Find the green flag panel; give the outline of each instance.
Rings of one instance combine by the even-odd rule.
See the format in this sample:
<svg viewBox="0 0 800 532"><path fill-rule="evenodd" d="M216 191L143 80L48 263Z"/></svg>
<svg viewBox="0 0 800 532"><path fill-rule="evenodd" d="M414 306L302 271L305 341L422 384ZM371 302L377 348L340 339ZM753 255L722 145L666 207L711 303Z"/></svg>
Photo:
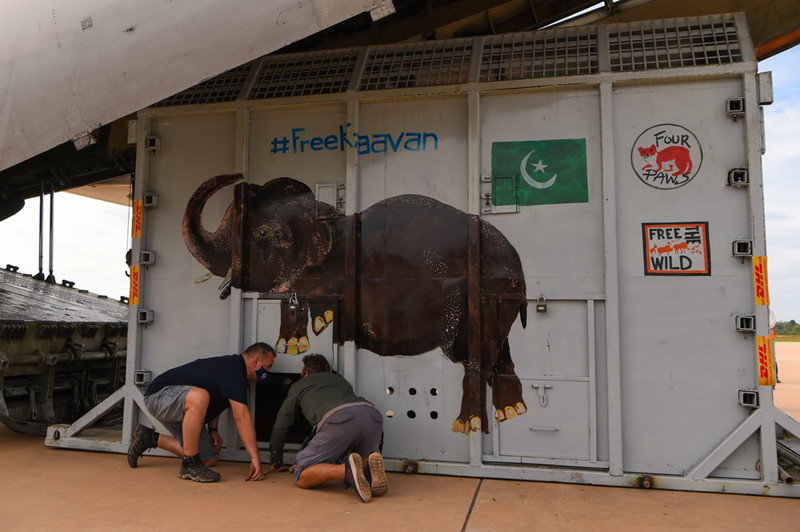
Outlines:
<svg viewBox="0 0 800 532"><path fill-rule="evenodd" d="M585 139L558 139L554 140L503 142L496 142L492 144L493 201L495 205L539 205L588 202L588 189Z"/></svg>

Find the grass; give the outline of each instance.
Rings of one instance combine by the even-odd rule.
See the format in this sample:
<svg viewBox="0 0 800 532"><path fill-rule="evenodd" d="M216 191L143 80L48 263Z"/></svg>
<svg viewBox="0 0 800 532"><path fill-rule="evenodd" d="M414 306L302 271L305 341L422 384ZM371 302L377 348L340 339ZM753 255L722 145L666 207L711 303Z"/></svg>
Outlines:
<svg viewBox="0 0 800 532"><path fill-rule="evenodd" d="M775 339L777 343L778 342L800 342L800 335L788 335L786 336L776 335Z"/></svg>

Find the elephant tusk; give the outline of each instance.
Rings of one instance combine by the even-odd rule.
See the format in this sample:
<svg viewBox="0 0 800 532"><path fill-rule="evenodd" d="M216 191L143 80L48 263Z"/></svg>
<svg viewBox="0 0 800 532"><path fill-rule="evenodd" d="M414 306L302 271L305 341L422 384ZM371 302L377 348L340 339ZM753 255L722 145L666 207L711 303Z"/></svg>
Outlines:
<svg viewBox="0 0 800 532"><path fill-rule="evenodd" d="M229 288L231 283L232 277L231 270L229 269L226 275L223 279L218 288L221 292L222 291Z"/></svg>
<svg viewBox="0 0 800 532"><path fill-rule="evenodd" d="M210 272L209 272L204 275L195 279L194 283L202 283L210 279L214 275Z"/></svg>

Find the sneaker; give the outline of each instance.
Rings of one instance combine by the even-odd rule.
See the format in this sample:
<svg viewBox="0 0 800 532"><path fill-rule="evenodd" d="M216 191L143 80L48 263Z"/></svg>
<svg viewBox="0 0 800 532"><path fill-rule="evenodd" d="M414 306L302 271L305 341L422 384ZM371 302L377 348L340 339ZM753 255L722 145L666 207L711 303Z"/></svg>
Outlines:
<svg viewBox="0 0 800 532"><path fill-rule="evenodd" d="M377 497L385 494L388 490L388 483L385 471L383 458L381 454L377 452L373 452L369 456L367 461L370 478L372 495Z"/></svg>
<svg viewBox="0 0 800 532"><path fill-rule="evenodd" d="M363 458L357 453L351 453L345 462L345 467L344 484L346 488L354 488L362 501L366 503L370 501L372 496L370 485L364 474L363 467Z"/></svg>
<svg viewBox="0 0 800 532"><path fill-rule="evenodd" d="M179 478L199 482L207 483L220 481L221 475L210 469L203 463L198 454L191 457L184 456L182 460L182 466L179 474Z"/></svg>
<svg viewBox="0 0 800 532"><path fill-rule="evenodd" d="M131 468L136 468L138 464L138 460L144 453L148 449L157 447L157 434L154 428L150 428L142 425L137 425L133 432L131 441L127 453L127 457L128 463Z"/></svg>

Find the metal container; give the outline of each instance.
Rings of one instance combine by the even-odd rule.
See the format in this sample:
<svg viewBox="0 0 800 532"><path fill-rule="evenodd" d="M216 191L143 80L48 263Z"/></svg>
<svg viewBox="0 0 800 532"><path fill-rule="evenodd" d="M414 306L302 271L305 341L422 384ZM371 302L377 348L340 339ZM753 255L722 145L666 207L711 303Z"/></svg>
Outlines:
<svg viewBox="0 0 800 532"><path fill-rule="evenodd" d="M772 101L767 77L759 74L743 15L721 15L265 57L235 79L215 78L139 113L134 256L149 258L132 267L134 319L129 340L125 425L119 450L123 450L142 406L135 371L157 374L198 357L239 351L256 340L280 345L274 370L289 379L299 371L302 352L319 352L385 414L385 454L390 469L413 463L424 473L797 496L797 488L779 483L775 423L798 435L799 425L772 405L772 346L769 340L761 155L763 148L761 102ZM213 257L202 256L187 236L194 215L207 230L229 238ZM258 267L265 248L292 266L277 273ZM236 443L223 450L224 458L247 459ZM287 216L307 216L308 232L289 224ZM227 442L236 442L233 424L226 422ZM202 195L202 183L216 183L213 194Z"/></svg>

